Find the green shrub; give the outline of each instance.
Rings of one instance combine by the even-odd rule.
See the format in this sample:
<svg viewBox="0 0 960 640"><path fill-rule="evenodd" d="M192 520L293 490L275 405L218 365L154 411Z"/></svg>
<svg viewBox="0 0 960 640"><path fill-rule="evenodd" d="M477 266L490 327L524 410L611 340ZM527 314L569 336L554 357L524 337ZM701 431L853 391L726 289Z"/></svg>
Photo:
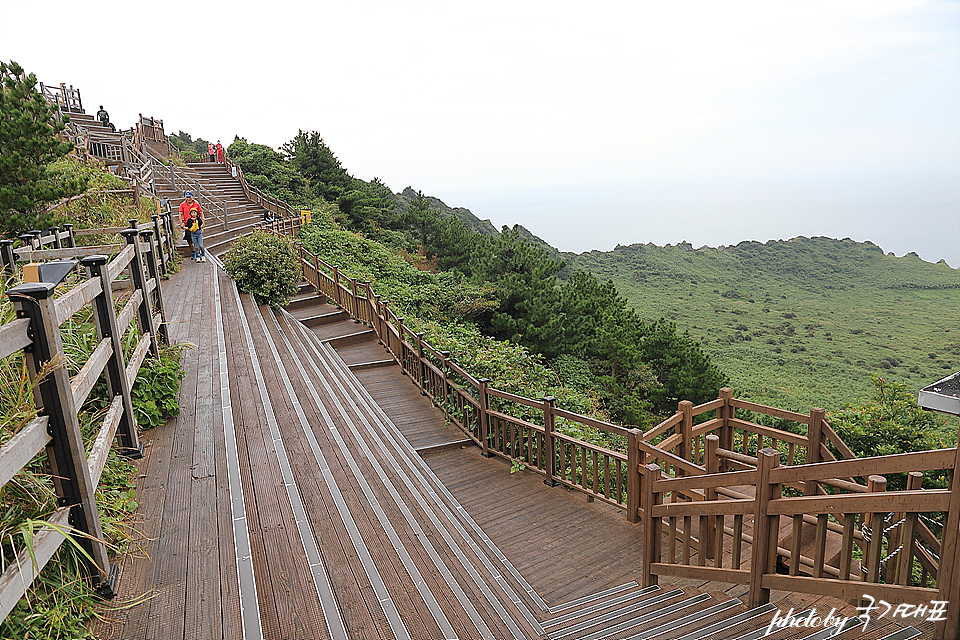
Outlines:
<svg viewBox="0 0 960 640"><path fill-rule="evenodd" d="M179 414L178 394L181 381L185 374L180 364L180 355L187 344L181 343L170 347L161 347L159 360L148 359L144 361L131 392L134 410L137 422L142 428L154 427L162 424L169 418Z"/></svg>
<svg viewBox="0 0 960 640"><path fill-rule="evenodd" d="M237 283L241 292L253 294L258 304L268 304L273 307L284 306L297 291L301 275L297 253L291 240L265 231L255 231L253 234L237 239L223 260L226 270Z"/></svg>

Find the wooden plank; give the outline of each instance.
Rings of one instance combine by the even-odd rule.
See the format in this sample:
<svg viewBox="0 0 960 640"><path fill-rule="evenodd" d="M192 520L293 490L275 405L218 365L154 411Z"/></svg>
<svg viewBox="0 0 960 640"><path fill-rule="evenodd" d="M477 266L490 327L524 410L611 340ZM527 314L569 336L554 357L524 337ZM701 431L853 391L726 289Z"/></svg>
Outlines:
<svg viewBox="0 0 960 640"><path fill-rule="evenodd" d="M768 507L768 513L773 515L861 513L872 513L898 511L914 513L921 512L946 511L949 505L950 499L950 490L891 491L880 495L872 494L847 494L827 496L801 496L771 500Z"/></svg>
<svg viewBox="0 0 960 640"><path fill-rule="evenodd" d="M806 446L807 442L807 438L788 432L779 430L736 418L730 418L729 423L731 427L744 429L746 431L792 444Z"/></svg>
<svg viewBox="0 0 960 640"><path fill-rule="evenodd" d="M713 411L725 405L725 398L719 398L714 400L698 405L692 407L692 414L695 416L706 412Z"/></svg>
<svg viewBox="0 0 960 640"><path fill-rule="evenodd" d="M120 249L121 244L109 244L105 245L97 245L68 248L33 250L25 247L13 250L19 261L39 261L61 259L81 258L94 255L110 255Z"/></svg>
<svg viewBox="0 0 960 640"><path fill-rule="evenodd" d="M133 319L139 306L143 299L143 294L141 290L137 289L130 297L125 304L117 318L118 330L121 335L125 333Z"/></svg>
<svg viewBox="0 0 960 640"><path fill-rule="evenodd" d="M34 535L34 551L35 563L26 549L19 553L15 561L10 564L0 577L0 619L6 618L43 568L66 538L60 531L67 526L71 507L62 507L46 522L50 523Z"/></svg>
<svg viewBox="0 0 960 640"><path fill-rule="evenodd" d="M0 326L0 359L5 358L17 351L31 344L32 340L29 336L29 330L31 322L29 318L19 318L11 321Z"/></svg>
<svg viewBox="0 0 960 640"><path fill-rule="evenodd" d="M806 424L810 416L790 411L759 404L740 399L732 398L731 403L735 408L739 408L794 421Z"/></svg>
<svg viewBox="0 0 960 640"><path fill-rule="evenodd" d="M750 576L750 570L721 568L702 566L694 566L678 564L652 563L651 570L654 574L665 576L673 576L681 578L724 582L736 584L749 584Z"/></svg>
<svg viewBox="0 0 960 640"><path fill-rule="evenodd" d="M108 454L113 442L123 412L123 399L122 395L116 395L111 403L102 423L88 457L88 464L93 485L98 485Z"/></svg>
<svg viewBox="0 0 960 640"><path fill-rule="evenodd" d="M911 471L919 471L951 468L956 454L956 448L916 452L907 452L889 456L872 457L778 468L772 471L771 481L783 484L800 481L834 478L864 477L871 474L907 473Z"/></svg>
<svg viewBox="0 0 960 640"><path fill-rule="evenodd" d="M824 595L838 598L854 600L859 599L865 594L894 603L913 604L929 604L931 600L937 600L937 589L881 584L865 583L865 582L801 576L791 576L776 574L765 574L762 579L763 587L767 589Z"/></svg>
<svg viewBox="0 0 960 640"><path fill-rule="evenodd" d="M132 244L125 247L107 266L108 277L111 282L115 281L120 274L135 257L135 249Z"/></svg>
<svg viewBox="0 0 960 640"><path fill-rule="evenodd" d="M150 349L151 343L150 333L144 333L139 342L126 367L126 374L130 387L132 388L140 368L144 360Z"/></svg>
<svg viewBox="0 0 960 640"><path fill-rule="evenodd" d="M621 426L599 420L578 414L559 408L554 408L555 415L575 422L600 429L607 432L627 437L631 431ZM540 406L538 403L533 406Z"/></svg>
<svg viewBox="0 0 960 640"><path fill-rule="evenodd" d="M673 454L642 441L638 443L639 448L650 456L650 459L658 459L666 462L681 469L689 475L705 475L705 469Z"/></svg>
<svg viewBox="0 0 960 640"><path fill-rule="evenodd" d="M648 441L664 433L671 428L681 423L683 418L682 413L675 413L675 414L654 427L643 434L643 441Z"/></svg>
<svg viewBox="0 0 960 640"><path fill-rule="evenodd" d="M40 416L30 422L0 448L0 488L4 485L15 475L36 455L44 448L51 438L47 431L47 416Z"/></svg>
<svg viewBox="0 0 960 640"><path fill-rule="evenodd" d="M676 502L662 504L654 509L653 514L656 517L716 515L753 515L755 507L753 500L716 500L706 501L696 502Z"/></svg>
<svg viewBox="0 0 960 640"><path fill-rule="evenodd" d="M86 304L93 300L93 298L102 292L102 286L99 279L91 279L76 287L57 299L55 303L56 323L58 326L71 317Z"/></svg>
<svg viewBox="0 0 960 640"><path fill-rule="evenodd" d="M727 472L726 473L685 477L657 479L654 487L656 491L663 492L678 490L700 489L731 486L747 485L755 483L757 474L755 470Z"/></svg>
<svg viewBox="0 0 960 640"><path fill-rule="evenodd" d="M71 389L76 407L81 407L98 379L103 372L105 365L113 354L113 346L110 339L106 338L99 343L87 361L71 382Z"/></svg>

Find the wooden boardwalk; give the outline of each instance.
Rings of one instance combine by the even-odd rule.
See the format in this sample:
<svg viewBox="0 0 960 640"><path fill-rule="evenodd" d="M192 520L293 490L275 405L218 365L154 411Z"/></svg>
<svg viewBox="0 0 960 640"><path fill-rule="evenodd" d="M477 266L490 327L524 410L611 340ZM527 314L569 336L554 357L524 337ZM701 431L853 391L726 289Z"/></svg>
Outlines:
<svg viewBox="0 0 960 640"><path fill-rule="evenodd" d="M545 487L540 476L522 471L511 474L507 462L482 457L407 379L366 329L307 291L286 313L256 307L213 263L188 263L163 288L173 340L193 342L197 348L185 351L180 416L144 434L145 456L139 461L140 549L120 558L119 606L91 627L98 637L124 639L355 638L359 639L590 638L681 637L717 614L743 617L702 637L736 638L770 621L772 610L749 614L737 599L746 588L691 582L640 590L640 531L619 510L566 489ZM828 601L781 597L778 606L831 608ZM779 632L774 640L804 637L808 634Z"/></svg>

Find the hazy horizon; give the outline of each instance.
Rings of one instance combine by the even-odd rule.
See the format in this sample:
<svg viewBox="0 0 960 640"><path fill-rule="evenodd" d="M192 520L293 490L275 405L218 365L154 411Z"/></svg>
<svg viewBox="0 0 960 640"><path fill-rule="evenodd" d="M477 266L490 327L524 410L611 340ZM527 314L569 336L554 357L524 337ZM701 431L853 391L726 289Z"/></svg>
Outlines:
<svg viewBox="0 0 960 640"><path fill-rule="evenodd" d="M521 224L561 250L578 252L643 242L718 246L804 235L868 240L897 255L915 251L925 260L960 265L960 2L929 0L754 0L663 2L616 0L587 8L583 3L501 0L470 6L433 0L298 3L285 0L240 9L231 2L170 0L160 8L108 0L91 7L61 0L41 4L0 0L0 59L17 61L44 83L79 87L88 114L103 104L119 127L132 127L140 114L164 120L168 135L180 131L227 144L236 136L277 149L301 130L318 131L350 173L367 181L377 176L395 192L409 185L500 226Z"/></svg>

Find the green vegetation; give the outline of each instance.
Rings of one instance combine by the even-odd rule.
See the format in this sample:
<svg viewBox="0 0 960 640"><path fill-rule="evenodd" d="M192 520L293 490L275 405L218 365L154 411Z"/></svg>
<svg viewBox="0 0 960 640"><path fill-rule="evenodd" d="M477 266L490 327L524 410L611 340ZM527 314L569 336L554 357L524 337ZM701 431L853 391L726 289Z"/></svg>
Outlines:
<svg viewBox="0 0 960 640"><path fill-rule="evenodd" d="M504 228L499 232L477 233L467 226L463 217L434 206L434 200L410 189L395 197L375 178L370 184L351 177L316 132L299 132L296 138L282 147L283 154L237 137L228 150L252 184L299 207L307 205L319 213L316 224L302 234L305 245L355 279L376 281L376 291L393 303L393 308L416 321L470 323L482 334L521 346L542 359L564 386L595 399L607 416L626 425L649 426L674 409L681 398L701 402L715 397L726 378L695 339L667 320L647 321L629 306L611 283L604 284L585 273L562 282L557 276L565 266L551 249L535 242L522 227Z"/></svg>
<svg viewBox="0 0 960 640"><path fill-rule="evenodd" d="M274 307L284 306L297 291L300 278L299 259L291 239L263 231L255 231L253 234L236 239L223 259L225 269L237 283L240 291L254 295L258 304L267 304Z"/></svg>
<svg viewBox="0 0 960 640"><path fill-rule="evenodd" d="M960 340L955 314L960 305L960 272L943 263L929 264L914 256L898 258L884 254L878 246L848 240L800 237L789 241L747 242L723 249L644 245L621 246L608 253L561 254L571 269L582 269L613 281L643 318L666 317L689 329L715 361L730 377L737 396L766 404L805 412L816 405L833 411L872 393L871 375L875 373L890 381L906 384L914 392L960 368Z"/></svg>
<svg viewBox="0 0 960 640"><path fill-rule="evenodd" d="M33 73L28 74L15 62L0 62L0 237L12 237L31 229L44 229L62 222L61 214L44 212L44 206L66 197L82 193L87 186L83 180L60 171L53 163L71 152L73 145L60 139L57 135L64 130L64 123L55 118L55 113L36 88L37 80Z"/></svg>

